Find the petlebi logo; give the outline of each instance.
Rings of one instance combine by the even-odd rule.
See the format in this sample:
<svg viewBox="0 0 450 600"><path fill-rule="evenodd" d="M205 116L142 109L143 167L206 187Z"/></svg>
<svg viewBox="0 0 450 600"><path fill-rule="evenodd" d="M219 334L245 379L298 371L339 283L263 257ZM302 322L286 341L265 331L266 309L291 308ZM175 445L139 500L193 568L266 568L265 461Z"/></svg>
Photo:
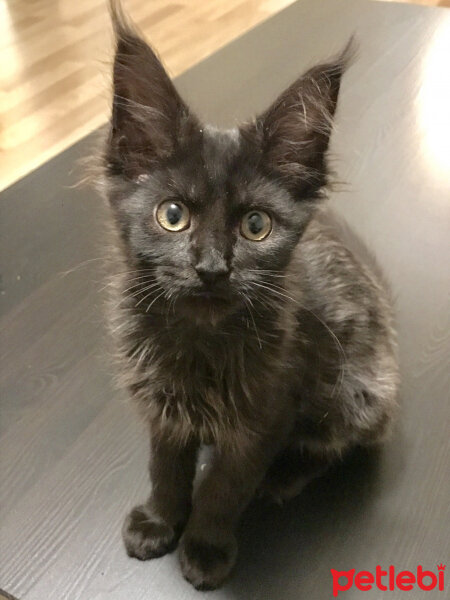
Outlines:
<svg viewBox="0 0 450 600"><path fill-rule="evenodd" d="M415 572L405 570L397 572L394 566L390 565L387 570L383 570L381 566L377 565L374 573L367 571L361 571L357 573L355 569L351 569L347 571L339 571L331 569L333 592L334 597L354 587L361 591L368 591L374 588L384 592L397 590L408 591L415 589L419 589L425 591L437 590L444 591L445 584L444 580L446 564L437 564L437 572L426 570L420 564Z"/></svg>

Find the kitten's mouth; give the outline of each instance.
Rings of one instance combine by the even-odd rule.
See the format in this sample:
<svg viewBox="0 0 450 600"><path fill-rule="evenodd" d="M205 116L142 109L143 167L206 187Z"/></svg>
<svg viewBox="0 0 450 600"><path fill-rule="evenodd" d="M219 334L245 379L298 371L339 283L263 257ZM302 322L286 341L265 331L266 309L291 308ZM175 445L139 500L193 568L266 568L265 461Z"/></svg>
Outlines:
<svg viewBox="0 0 450 600"><path fill-rule="evenodd" d="M209 301L229 302L229 296L212 289L205 288L201 288L192 292L189 297L196 299L201 299Z"/></svg>
<svg viewBox="0 0 450 600"><path fill-rule="evenodd" d="M191 293L185 300L190 307L191 305L194 310L201 309L217 312L223 310L227 311L234 303L231 298L208 290Z"/></svg>

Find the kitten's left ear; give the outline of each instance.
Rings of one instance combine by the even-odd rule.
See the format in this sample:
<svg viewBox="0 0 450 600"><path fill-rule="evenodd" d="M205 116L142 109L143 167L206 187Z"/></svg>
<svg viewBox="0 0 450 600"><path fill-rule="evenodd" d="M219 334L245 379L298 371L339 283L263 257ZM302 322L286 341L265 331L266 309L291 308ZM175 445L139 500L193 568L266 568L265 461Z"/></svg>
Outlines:
<svg viewBox="0 0 450 600"><path fill-rule="evenodd" d="M273 104L251 124L245 125L241 128L241 133L252 145L256 144L260 155L260 164L267 171L280 177L293 192L304 197L315 197L327 182L326 155L339 93L341 78L354 52L353 38L351 39L342 53L334 60L310 69L281 94Z"/></svg>

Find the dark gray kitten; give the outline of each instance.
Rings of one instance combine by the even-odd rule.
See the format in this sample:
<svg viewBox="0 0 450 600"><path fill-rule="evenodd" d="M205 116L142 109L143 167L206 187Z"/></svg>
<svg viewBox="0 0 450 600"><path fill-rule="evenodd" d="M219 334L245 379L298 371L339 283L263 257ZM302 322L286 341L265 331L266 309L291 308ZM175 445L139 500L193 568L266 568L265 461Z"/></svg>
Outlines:
<svg viewBox="0 0 450 600"><path fill-rule="evenodd" d="M316 210L327 182L326 153L341 80L348 57L347 50L335 61L312 68L290 86L263 115L237 129L223 132L201 125L180 97L157 58L117 9L113 10L117 40L112 121L104 158L105 181L118 235L112 321L122 366L122 380L147 421L151 440L150 474L153 486L149 499L126 518L123 533L128 554L143 560L161 556L178 546L183 575L198 589L212 589L222 584L235 562L237 549L235 531L241 514L257 491L282 500L297 495L305 484L354 445L379 443L387 435L395 412L398 377L390 306L385 292L374 274L319 222ZM214 446L211 468L192 492L198 448L206 443Z"/></svg>

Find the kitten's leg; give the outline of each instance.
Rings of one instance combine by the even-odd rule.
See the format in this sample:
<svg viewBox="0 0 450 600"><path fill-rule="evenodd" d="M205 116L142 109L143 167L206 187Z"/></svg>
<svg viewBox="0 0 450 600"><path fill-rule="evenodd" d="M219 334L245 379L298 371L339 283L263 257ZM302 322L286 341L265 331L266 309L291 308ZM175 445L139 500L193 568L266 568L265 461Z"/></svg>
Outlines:
<svg viewBox="0 0 450 600"><path fill-rule="evenodd" d="M192 441L183 445L168 439L160 433L155 433L151 439L150 476L152 483L152 492L147 502L134 508L127 517L122 530L124 542L128 555L143 560L159 557L173 550L188 518L191 508L192 484L195 472L198 445Z"/></svg>
<svg viewBox="0 0 450 600"><path fill-rule="evenodd" d="M267 455L270 451L270 442L261 447L255 448L248 452L217 451L212 466L194 495L193 509L184 533L180 541L179 552L181 566L184 577L198 589L205 590L214 589L221 585L233 567L237 552L237 544L234 532L241 514L252 498L273 455Z"/></svg>
<svg viewBox="0 0 450 600"><path fill-rule="evenodd" d="M269 468L261 485L258 490L260 495L269 498L279 504L298 496L311 481L323 475L333 463L336 458L336 454L328 455L324 453L313 453L304 448L300 449L292 446L285 449L277 455Z"/></svg>

